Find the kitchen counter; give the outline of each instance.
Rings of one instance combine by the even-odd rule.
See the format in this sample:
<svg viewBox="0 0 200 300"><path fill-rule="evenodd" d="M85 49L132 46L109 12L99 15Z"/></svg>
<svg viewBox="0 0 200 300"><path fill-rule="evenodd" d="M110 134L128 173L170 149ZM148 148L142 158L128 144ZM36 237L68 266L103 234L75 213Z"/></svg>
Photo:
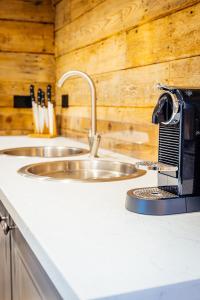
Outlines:
<svg viewBox="0 0 200 300"><path fill-rule="evenodd" d="M156 173L148 172L145 176L124 181L97 183L42 181L23 177L16 172L19 168L27 164L56 159L14 157L2 155L0 159L0 198L45 270L64 299L108 299L139 300L176 299L187 300L200 299L200 213L196 213L166 216L145 216L129 212L125 208L126 191L131 188L156 185ZM86 147L82 144L66 138L58 138L49 140L33 139L26 137L0 137L0 148L42 145L64 145ZM106 151L101 151L101 156L110 159L109 157L117 158L122 161L134 162L136 160Z"/></svg>

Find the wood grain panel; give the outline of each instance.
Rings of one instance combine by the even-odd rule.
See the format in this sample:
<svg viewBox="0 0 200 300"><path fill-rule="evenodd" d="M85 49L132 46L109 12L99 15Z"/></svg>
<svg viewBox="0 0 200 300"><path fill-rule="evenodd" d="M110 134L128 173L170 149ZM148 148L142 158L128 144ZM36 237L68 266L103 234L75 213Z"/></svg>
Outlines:
<svg viewBox="0 0 200 300"><path fill-rule="evenodd" d="M127 122L135 124L144 124L148 125L151 124L151 118L153 110L153 107L142 107L138 108L132 107L98 107L97 110L97 119L99 120L119 122L120 119L120 123L127 123ZM82 107L70 107L67 109L63 109L62 114L63 116L68 117L73 121L74 118L74 125L70 127L76 129L80 127L78 122L75 119L77 119L90 118L90 109L87 107ZM84 130L84 125L83 128Z"/></svg>
<svg viewBox="0 0 200 300"><path fill-rule="evenodd" d="M67 24L71 22L79 17L92 9L105 0L62 0L57 3L56 8L55 25L55 29L57 30Z"/></svg>
<svg viewBox="0 0 200 300"><path fill-rule="evenodd" d="M32 110L30 109L23 109L5 108L1 108L0 111L0 126L1 130L31 130L33 129Z"/></svg>
<svg viewBox="0 0 200 300"><path fill-rule="evenodd" d="M99 4L106 0L103 0L71 0L71 20L73 20L79 17L89 11L95 7ZM62 0L66 2L68 0Z"/></svg>
<svg viewBox="0 0 200 300"><path fill-rule="evenodd" d="M158 95L155 85L160 82L165 84L181 86L199 87L200 77L200 56L177 60L171 62L125 70L92 76L97 88L97 97L98 101L97 104L107 106L111 105L118 106L129 106L154 105ZM72 79L66 82L62 88L57 88L57 98L58 104L62 93L65 94L69 94L69 104L73 106L76 105L89 105L90 101L90 97L88 87L86 83L80 79Z"/></svg>
<svg viewBox="0 0 200 300"><path fill-rule="evenodd" d="M92 76L93 80L94 80L97 92L97 106L124 106L137 107L146 106L146 107L155 105L155 101L156 101L160 92L156 88L156 84L160 82L167 84L169 75L169 63L164 63L155 65L113 72ZM69 94L69 105L71 106L90 105L90 100L89 89L86 82L81 79L71 79L64 84L62 88L57 88L57 103L59 104L61 98L61 94Z"/></svg>
<svg viewBox="0 0 200 300"><path fill-rule="evenodd" d="M121 33L123 34L118 34L108 39L84 48L80 49L57 58L56 65L57 79L67 70L74 69L78 69L86 72L90 74L95 74L113 71L123 69L126 65L126 33Z"/></svg>
<svg viewBox="0 0 200 300"><path fill-rule="evenodd" d="M181 86L192 87L196 87L200 88L200 56L196 57L193 57L170 62L169 67L169 83L170 85Z"/></svg>
<svg viewBox="0 0 200 300"><path fill-rule="evenodd" d="M55 9L55 30L57 30L61 28L65 24L69 24L71 21L71 0L62 0L57 3Z"/></svg>
<svg viewBox="0 0 200 300"><path fill-rule="evenodd" d="M169 60L174 60L180 58L200 55L200 3L190 8L185 9L171 15L144 25L130 31L127 36L127 66L141 66L147 64L151 64Z"/></svg>
<svg viewBox="0 0 200 300"><path fill-rule="evenodd" d="M156 88L156 83L160 82L165 84L181 86L189 86L198 87L200 80L200 56L177 60L171 62L137 68L102 74L93 77L97 90L97 105L100 106L111 107L109 106L118 107L134 107L136 108L154 106L160 93ZM62 93L69 93L69 106L86 106L90 105L90 97L88 88L86 83L80 79L70 79L61 89L57 89L58 101ZM81 107L80 110L82 114Z"/></svg>
<svg viewBox="0 0 200 300"><path fill-rule="evenodd" d="M53 23L54 19L54 14L51 3L51 0L27 0L29 1L21 0L0 0L0 19L15 20L27 21L36 22L48 22Z"/></svg>
<svg viewBox="0 0 200 300"><path fill-rule="evenodd" d="M91 8L86 8L84 1L72 0L66 5L66 0L62 0L57 7L56 16L58 20L56 35L56 64L57 68L56 75L57 80L65 72L71 69L78 69L89 73L94 80L97 92L97 102L98 130L102 135L102 146L143 159L157 159L158 127L151 123L151 117L154 106L161 92L155 88L155 84L159 82L172 85L199 87L200 75L200 1L169 0L165 1L133 0L105 0L96 4ZM61 94L69 94L69 108L64 110L58 106L57 111L61 119L61 128L64 135L81 138L87 143L87 135L90 124L90 98L87 83L75 78L68 81L62 88L56 90L57 104L60 105ZM76 2L80 4L77 8L78 14L73 14L77 10L71 5Z"/></svg>
<svg viewBox="0 0 200 300"><path fill-rule="evenodd" d="M54 82L54 57L51 55L29 54L23 53L18 53L17 55L13 53L5 53L1 52L0 55L0 81L8 81L21 82L25 81L42 82Z"/></svg>
<svg viewBox="0 0 200 300"><path fill-rule="evenodd" d="M52 96L54 99L54 82L40 82L40 83L32 81L28 82L16 82L12 81L10 82L4 81L0 81L0 107L12 107L13 105L13 96L16 95L29 95L29 90L30 84L34 84L36 91L38 88L42 88L45 92L48 84L52 84L53 89L52 93L53 92Z"/></svg>
<svg viewBox="0 0 200 300"><path fill-rule="evenodd" d="M51 0L52 3L54 7L55 6L58 4L58 3L62 1L63 0Z"/></svg>
<svg viewBox="0 0 200 300"><path fill-rule="evenodd" d="M40 87L45 88L48 83L54 84L55 76L54 43L53 11L52 4L50 0L0 0L0 89L0 134L23 134L32 131L32 109L13 109L13 95L29 95L29 84L35 84L36 88Z"/></svg>
<svg viewBox="0 0 200 300"><path fill-rule="evenodd" d="M56 55L62 55L68 52L82 47L88 45L124 30L127 30L138 25L159 17L166 15L175 10L179 10L184 7L190 6L199 1L193 0L175 0L160 1L158 0L154 1L144 0L146 1L134 0L118 0L117 2L114 0L106 0L100 4L95 8L56 32ZM58 19L62 17L58 15Z"/></svg>
<svg viewBox="0 0 200 300"><path fill-rule="evenodd" d="M20 129L20 130L11 129L3 130L0 129L0 136L16 136L27 135L33 132L33 130Z"/></svg>
<svg viewBox="0 0 200 300"><path fill-rule="evenodd" d="M101 146L102 147L131 155L143 159L157 159L158 126L153 125L149 119L153 109L129 109L104 108L100 107L97 111L98 118L97 125L97 131L102 135ZM90 126L90 120L89 116L90 112L87 108L80 107L82 108L71 108L62 110L61 122L62 134L73 137L83 138L83 142L87 143L87 137Z"/></svg>
<svg viewBox="0 0 200 300"><path fill-rule="evenodd" d="M188 57L200 54L200 4L198 4L189 9L186 9L172 15L149 23L130 31L126 36L125 32L116 35L112 37L84 48L80 49L57 58L57 79L64 71L72 69L79 69L90 74L96 74L151 64L167 61L184 57ZM182 23L187 19L187 25L183 26Z"/></svg>
<svg viewBox="0 0 200 300"><path fill-rule="evenodd" d="M53 39L54 35L53 30L53 25L48 24L21 22L0 21L0 51L22 52L50 53L54 54L54 44Z"/></svg>
<svg viewBox="0 0 200 300"><path fill-rule="evenodd" d="M119 152L138 158L142 159L146 159L157 160L157 152L158 144L157 146L158 134L158 127L150 125L148 127L141 124L135 124L123 122L117 122L101 120L97 121L98 128L101 128L102 139L101 140L101 147L111 150ZM61 134L69 137L76 138L87 144L88 144L88 132L87 128L89 127L90 119L76 119L77 122L79 122L81 126L78 130L74 129L75 128L70 129L71 126L75 121L68 117L62 116L62 129ZM85 127L85 130L82 129Z"/></svg>
<svg viewBox="0 0 200 300"><path fill-rule="evenodd" d="M144 160L148 159L153 161L157 161L158 154L158 150L157 146L153 146L146 144L139 144L134 142L134 140L131 142L127 142L123 140L118 139L109 137L103 137L100 146L103 148L107 149L130 156L143 160ZM88 143L87 133L79 132L72 130L66 129L62 129L62 135L71 138L79 140L77 141L81 141L86 144ZM156 132L154 135L154 140L156 137Z"/></svg>

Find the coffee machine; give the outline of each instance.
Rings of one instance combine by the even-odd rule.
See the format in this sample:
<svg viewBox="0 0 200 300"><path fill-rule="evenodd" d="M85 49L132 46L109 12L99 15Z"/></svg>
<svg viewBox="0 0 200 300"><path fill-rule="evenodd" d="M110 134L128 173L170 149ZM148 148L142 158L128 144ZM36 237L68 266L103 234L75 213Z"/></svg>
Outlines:
<svg viewBox="0 0 200 300"><path fill-rule="evenodd" d="M159 125L158 158L158 162L150 162L146 161L137 163L136 167L142 169L153 170L157 170L158 174L158 186L128 190L126 200L126 208L130 211L142 214L153 215L164 215L200 211L200 89L164 86L159 84L158 87L162 92L154 109L152 117L152 122Z"/></svg>

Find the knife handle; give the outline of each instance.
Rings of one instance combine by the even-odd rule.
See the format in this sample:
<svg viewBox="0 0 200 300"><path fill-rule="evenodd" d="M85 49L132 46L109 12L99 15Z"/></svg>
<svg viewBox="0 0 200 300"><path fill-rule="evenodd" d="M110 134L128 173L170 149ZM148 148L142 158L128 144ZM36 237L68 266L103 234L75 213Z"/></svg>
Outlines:
<svg viewBox="0 0 200 300"><path fill-rule="evenodd" d="M41 103L42 107L45 106L45 92L43 91L41 91Z"/></svg>
<svg viewBox="0 0 200 300"><path fill-rule="evenodd" d="M42 91L39 87L37 95L38 104L40 105L41 104L42 92Z"/></svg>
<svg viewBox="0 0 200 300"><path fill-rule="evenodd" d="M51 102L51 85L48 85L47 88L47 98L48 102Z"/></svg>
<svg viewBox="0 0 200 300"><path fill-rule="evenodd" d="M34 89L34 85L30 85L30 91L31 101L35 101L35 94Z"/></svg>

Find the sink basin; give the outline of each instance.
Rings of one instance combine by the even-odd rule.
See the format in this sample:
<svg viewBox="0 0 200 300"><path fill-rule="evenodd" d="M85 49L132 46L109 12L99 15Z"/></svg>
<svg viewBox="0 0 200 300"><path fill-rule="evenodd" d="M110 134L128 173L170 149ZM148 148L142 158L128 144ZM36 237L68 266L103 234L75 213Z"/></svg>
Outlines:
<svg viewBox="0 0 200 300"><path fill-rule="evenodd" d="M67 157L72 156L85 154L89 152L89 151L84 149L72 147L58 146L44 146L40 147L25 147L15 148L5 149L0 151L0 154L4 154L14 156L36 157L43 157L47 158L60 157Z"/></svg>
<svg viewBox="0 0 200 300"><path fill-rule="evenodd" d="M32 177L40 179L53 180L77 180L85 182L100 182L111 181L124 180L141 176L147 173L143 170L139 170L135 168L135 165L116 161L109 161L97 159L91 159L86 160L71 160L59 161L40 163L29 165L22 168L17 172L25 176Z"/></svg>

